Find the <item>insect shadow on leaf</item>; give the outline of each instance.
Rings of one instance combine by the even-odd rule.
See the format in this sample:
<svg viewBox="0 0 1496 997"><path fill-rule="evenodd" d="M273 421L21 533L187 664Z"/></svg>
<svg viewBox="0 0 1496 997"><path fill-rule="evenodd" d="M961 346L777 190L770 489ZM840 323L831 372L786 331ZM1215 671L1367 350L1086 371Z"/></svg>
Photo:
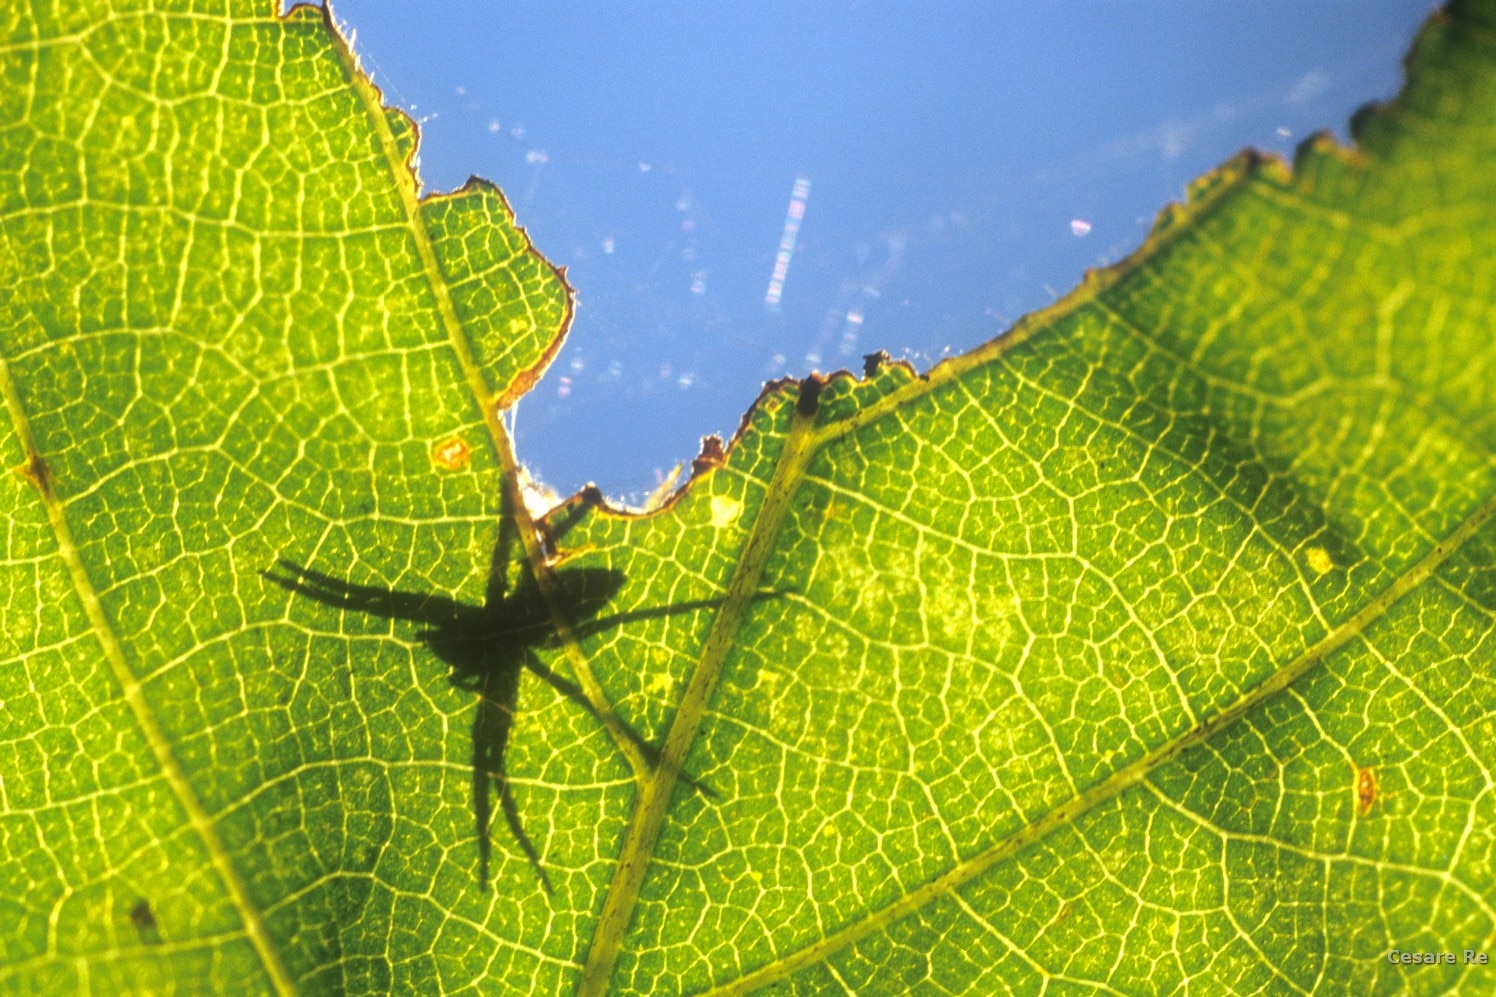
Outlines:
<svg viewBox="0 0 1496 997"><path fill-rule="evenodd" d="M553 889L537 850L523 827L506 772L505 757L513 727L521 672L528 670L594 718L598 713L578 684L548 668L533 651L557 643L555 623L548 602L526 566L513 592L507 591L507 551L502 539L495 549L483 605L475 606L438 594L353 584L283 559L263 577L293 593L339 609L425 625L415 635L449 666L449 684L478 696L472 729L473 802L481 884L488 887L491 844L492 791L496 789L499 808L513 837L548 892ZM634 621L719 607L721 598L681 602L665 606L597 616L626 580L624 574L610 568L555 569L556 593L574 634L580 639ZM659 751L630 729L623 728L651 763L658 763ZM686 776L686 783L710 794L708 789Z"/></svg>

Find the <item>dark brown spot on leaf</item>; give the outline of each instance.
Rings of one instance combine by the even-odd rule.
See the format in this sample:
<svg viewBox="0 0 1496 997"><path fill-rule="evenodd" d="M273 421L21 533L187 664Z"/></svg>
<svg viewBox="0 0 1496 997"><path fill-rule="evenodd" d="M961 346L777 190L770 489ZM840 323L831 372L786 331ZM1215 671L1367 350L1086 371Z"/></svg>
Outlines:
<svg viewBox="0 0 1496 997"><path fill-rule="evenodd" d="M726 459L725 447L721 438L715 435L703 437L701 453L693 461L692 468L693 474L699 474L709 469L722 466Z"/></svg>
<svg viewBox="0 0 1496 997"><path fill-rule="evenodd" d="M130 908L129 917L143 944L159 944L161 940L158 925L148 900L141 898Z"/></svg>
<svg viewBox="0 0 1496 997"><path fill-rule="evenodd" d="M28 480L41 491L45 493L51 491L51 471L44 458L39 454L32 454L24 463L14 468L15 473Z"/></svg>

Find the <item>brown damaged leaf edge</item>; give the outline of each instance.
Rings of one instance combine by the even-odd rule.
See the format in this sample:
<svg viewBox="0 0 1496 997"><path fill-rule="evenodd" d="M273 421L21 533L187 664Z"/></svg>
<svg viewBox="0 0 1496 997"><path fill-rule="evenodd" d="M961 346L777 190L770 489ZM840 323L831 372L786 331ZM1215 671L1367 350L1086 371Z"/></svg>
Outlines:
<svg viewBox="0 0 1496 997"><path fill-rule="evenodd" d="M1225 195L1260 175L1282 182L1292 175L1288 164L1278 157L1247 148L1211 172L1189 184L1185 203L1170 203L1159 214L1146 241L1128 257L1109 267L1085 270L1080 286L1054 304L1023 317L1006 331L964 355L947 359L922 374L909 360L892 358L884 349L865 355L861 377L843 368L826 375L807 375L818 382L815 398L832 386L864 384L886 371L899 370L910 376L908 382L845 420L828 421L819 427L817 449L966 372L993 360L1087 304L1166 247L1184 225L1208 215ZM702 451L692 462L692 473L658 507L641 511L612 504L591 485L549 511L544 518L576 519L582 505L618 519L639 520L668 513L703 475L727 463L765 401L804 382L792 377L767 382L747 409L725 449L719 437L704 437ZM1345 151L1326 131L1307 138L1300 149L1321 143L1340 152Z"/></svg>
<svg viewBox="0 0 1496 997"><path fill-rule="evenodd" d="M812 418L817 414L819 407L819 398L822 390L826 383L826 379L816 373L812 373L801 382L796 404L796 413L803 417Z"/></svg>
<svg viewBox="0 0 1496 997"><path fill-rule="evenodd" d="M839 370L829 375L811 374L804 379L788 377L766 382L755 399L747 408L730 440L726 443L716 434L701 437L701 450L691 461L692 473L657 505L641 510L612 504L595 485L590 483L577 493L554 506L537 523L544 535L558 538L566 532L588 511L596 511L613 519L637 521L668 513L704 475L728 464L732 453L744 438L753 419L768 399L792 389L797 390L796 407L810 405L812 415L826 386L842 382L865 383L881 370L902 369L914 380L923 377L908 361L892 359L884 350L868 356L880 358L878 365L866 367L863 377L858 378L848 371Z"/></svg>
<svg viewBox="0 0 1496 997"><path fill-rule="evenodd" d="M559 538L566 532L589 510L618 520L639 521L670 512L679 501L686 496L691 486L714 470L727 465L731 455L745 435L753 418L769 399L801 384L800 379L786 377L766 382L754 400L747 408L730 440L726 443L716 434L701 437L701 450L691 461L691 473L687 479L670 491L659 504L642 510L611 503L595 484L589 484L545 513L537 523L544 535ZM842 371L832 377L842 377Z"/></svg>
<svg viewBox="0 0 1496 997"><path fill-rule="evenodd" d="M714 435L702 438L702 446L699 455L692 460L693 476L704 473L709 469L724 466L726 462L726 453L723 442L719 436Z"/></svg>
<svg viewBox="0 0 1496 997"><path fill-rule="evenodd" d="M1166 247L1185 223L1206 216L1223 196L1260 172L1277 180L1291 176L1287 164L1278 157L1247 149L1189 185L1185 203L1171 203L1160 212L1146 241L1125 259L1109 267L1085 270L1080 286L1065 297L1040 311L1028 314L1003 333L966 354L943 361L923 374L906 359L893 359L884 349L865 355L861 378L844 368L825 375L813 373L806 378L816 380L815 399L829 387L845 383L864 384L885 371L901 370L910 380L850 418L825 423L820 429L818 446L840 438L902 404L948 382L963 373L992 360L1085 305ZM701 453L692 460L692 473L656 508L640 510L614 505L591 484L545 513L541 525L553 519L571 524L588 509L621 520L641 520L668 513L706 473L727 464L759 410L771 398L804 382L788 377L766 382L739 422L738 427L725 447L718 436L703 437ZM1306 139L1304 146L1324 140L1337 150L1342 148L1323 132Z"/></svg>

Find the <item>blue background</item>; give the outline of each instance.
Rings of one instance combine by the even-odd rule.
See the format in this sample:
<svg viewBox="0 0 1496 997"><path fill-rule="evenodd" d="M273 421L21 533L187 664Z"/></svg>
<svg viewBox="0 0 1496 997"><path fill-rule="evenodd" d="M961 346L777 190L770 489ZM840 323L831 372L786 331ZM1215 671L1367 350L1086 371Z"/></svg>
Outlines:
<svg viewBox="0 0 1496 997"><path fill-rule="evenodd" d="M1287 155L1317 128L1346 137L1348 116L1365 101L1394 97L1402 79L1401 58L1430 6L1426 1L1201 3L603 2L338 0L334 12L387 98L421 122L420 175L428 191L453 189L474 173L498 182L541 252L567 269L579 306L567 345L537 390L517 407L519 457L562 494L595 480L611 497L638 502L710 432L729 438L765 379L861 366L861 355L882 348L923 368L987 340L1074 286L1086 268L1116 261L1138 246L1157 212L1193 179L1247 145ZM804 217L778 308L764 301L796 178L811 181Z"/></svg>

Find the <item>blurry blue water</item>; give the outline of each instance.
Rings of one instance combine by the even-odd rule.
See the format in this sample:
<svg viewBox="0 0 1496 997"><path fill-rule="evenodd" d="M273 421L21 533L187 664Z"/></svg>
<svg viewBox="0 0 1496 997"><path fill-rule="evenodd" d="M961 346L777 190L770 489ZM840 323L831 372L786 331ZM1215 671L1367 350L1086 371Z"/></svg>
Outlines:
<svg viewBox="0 0 1496 997"><path fill-rule="evenodd" d="M861 354L882 348L926 368L947 351L966 351L1073 286L1085 268L1118 259L1137 246L1156 212L1190 180L1246 145L1287 154L1311 131L1331 126L1343 137L1349 115L1364 101L1393 97L1401 81L1401 56L1430 5L1424 0L1342 2L994 4L978 3L610 3L338 0L335 8L377 84L422 123L421 176L428 190L451 189L476 172L500 184L540 250L566 268L580 300L576 323L556 365L518 411L519 456L563 493L593 479L610 495L639 497L713 431L729 437L765 378L861 366ZM766 303L797 179L809 184L777 306Z"/></svg>

